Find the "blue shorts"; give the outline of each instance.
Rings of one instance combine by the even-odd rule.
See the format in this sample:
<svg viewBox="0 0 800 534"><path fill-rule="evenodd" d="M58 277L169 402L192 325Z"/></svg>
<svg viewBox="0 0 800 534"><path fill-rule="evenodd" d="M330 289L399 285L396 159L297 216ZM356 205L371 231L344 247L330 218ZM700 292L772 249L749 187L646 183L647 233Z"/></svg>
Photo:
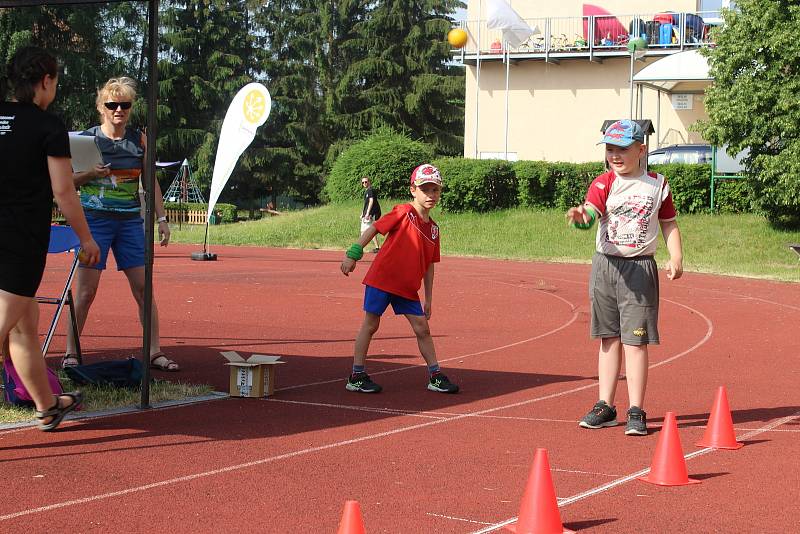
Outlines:
<svg viewBox="0 0 800 534"><path fill-rule="evenodd" d="M384 312L390 303L393 310L396 315L410 315L423 316L424 314L420 301L407 299L403 297L386 292L366 284L363 309L366 312L381 316Z"/></svg>
<svg viewBox="0 0 800 534"><path fill-rule="evenodd" d="M144 249L145 245L143 221L141 217L130 219L116 219L96 217L86 213L86 217L92 236L99 246L101 255L98 263L91 267L80 266L105 271L109 250L112 250L119 271L139 267L143 267L145 263Z"/></svg>

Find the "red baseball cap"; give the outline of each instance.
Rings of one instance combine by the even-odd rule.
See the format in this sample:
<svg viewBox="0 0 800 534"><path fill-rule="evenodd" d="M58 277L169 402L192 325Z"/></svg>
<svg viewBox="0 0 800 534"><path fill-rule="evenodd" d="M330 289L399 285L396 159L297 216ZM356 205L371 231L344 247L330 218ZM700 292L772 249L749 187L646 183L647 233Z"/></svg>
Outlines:
<svg viewBox="0 0 800 534"><path fill-rule="evenodd" d="M442 179L439 170L431 164L422 164L415 168L411 173L410 184L417 187L427 183L434 183L442 186Z"/></svg>

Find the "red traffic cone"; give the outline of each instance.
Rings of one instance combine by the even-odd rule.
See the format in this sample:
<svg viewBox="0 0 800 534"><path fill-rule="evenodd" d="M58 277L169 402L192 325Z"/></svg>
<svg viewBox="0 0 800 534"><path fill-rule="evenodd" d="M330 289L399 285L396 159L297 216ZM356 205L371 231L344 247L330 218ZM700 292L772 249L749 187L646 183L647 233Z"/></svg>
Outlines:
<svg viewBox="0 0 800 534"><path fill-rule="evenodd" d="M699 480L690 479L688 475L674 412L667 412L666 414L649 473L638 479L654 484L666 486L673 486L700 483Z"/></svg>
<svg viewBox="0 0 800 534"><path fill-rule="evenodd" d="M365 529L363 524L359 501L351 500L346 501L342 517L338 529L337 534L365 534Z"/></svg>
<svg viewBox="0 0 800 534"><path fill-rule="evenodd" d="M704 436L696 445L700 447L705 447L717 449L729 449L733 450L741 448L743 444L737 441L736 438L729 406L725 388L724 386L720 386L717 391Z"/></svg>
<svg viewBox="0 0 800 534"><path fill-rule="evenodd" d="M506 526L506 529L519 534L555 534L570 533L574 532L563 528L551 476L547 450L539 447L536 451L533 464L520 506L520 511L516 524Z"/></svg>

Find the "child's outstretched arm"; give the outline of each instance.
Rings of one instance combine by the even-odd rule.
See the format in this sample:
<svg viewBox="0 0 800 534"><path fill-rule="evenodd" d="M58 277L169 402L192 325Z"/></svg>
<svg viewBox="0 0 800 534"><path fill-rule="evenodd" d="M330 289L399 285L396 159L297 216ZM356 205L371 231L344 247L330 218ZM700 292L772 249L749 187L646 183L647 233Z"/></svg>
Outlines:
<svg viewBox="0 0 800 534"><path fill-rule="evenodd" d="M431 263L423 278L425 297L424 308L423 308L426 319L430 319L432 311L432 299L434 275L434 263Z"/></svg>
<svg viewBox="0 0 800 534"><path fill-rule="evenodd" d="M664 221L660 222L661 230L665 240L670 256L666 266L668 280L675 280L681 277L683 272L683 256L681 235L676 220Z"/></svg>
<svg viewBox="0 0 800 534"><path fill-rule="evenodd" d="M346 256L341 264L340 269L345 276L354 271L357 261L360 260L363 255L363 247L367 245L379 232L373 226L369 226L361 235L357 243L354 243L346 252Z"/></svg>
<svg viewBox="0 0 800 534"><path fill-rule="evenodd" d="M575 228L584 229L588 229L592 227L597 217L595 210L589 204L582 204L582 205L569 208L566 215L567 222Z"/></svg>

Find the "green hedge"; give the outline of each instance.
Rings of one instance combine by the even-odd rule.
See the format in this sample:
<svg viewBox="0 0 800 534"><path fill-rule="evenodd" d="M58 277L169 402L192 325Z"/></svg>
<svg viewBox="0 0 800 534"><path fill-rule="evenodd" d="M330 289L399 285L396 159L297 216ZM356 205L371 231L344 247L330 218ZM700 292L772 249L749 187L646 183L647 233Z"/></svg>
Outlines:
<svg viewBox="0 0 800 534"><path fill-rule="evenodd" d="M437 167L442 175L444 185L440 205L445 211L460 212L468 211L482 212L513 207L517 205L517 181L512 165L502 160L471 160L460 158L440 158L431 163Z"/></svg>
<svg viewBox="0 0 800 534"><path fill-rule="evenodd" d="M429 146L390 132L380 132L346 148L335 162L325 188L326 197L333 201L349 200L361 196L360 177L370 175L380 198L408 198L408 176L415 166L428 160L440 169L445 184L440 205L444 210L456 212L470 211L483 212L520 206L525 207L567 209L582 202L592 180L605 170L601 162L581 163L522 161L511 163L501 160L480 160L461 158L441 158L431 161L432 150ZM653 166L651 170L665 175L669 181L678 213L710 213L710 166L695 164L666 164ZM715 205L721 212L738 213L752 211L753 192L746 179L716 182Z"/></svg>
<svg viewBox="0 0 800 534"><path fill-rule="evenodd" d="M226 223L235 222L237 221L237 206L232 204L217 203L214 208L215 212L220 214L220 222ZM165 209L184 211L198 210L206 212L208 205L203 203L188 203L164 202Z"/></svg>
<svg viewBox="0 0 800 534"><path fill-rule="evenodd" d="M324 199L336 202L358 198L362 195L361 177L369 176L379 198L407 198L409 194L409 178L414 168L423 163L431 161L433 157L433 149L425 143L414 141L407 137L387 130L383 130L345 148L333 164L322 193Z"/></svg>

